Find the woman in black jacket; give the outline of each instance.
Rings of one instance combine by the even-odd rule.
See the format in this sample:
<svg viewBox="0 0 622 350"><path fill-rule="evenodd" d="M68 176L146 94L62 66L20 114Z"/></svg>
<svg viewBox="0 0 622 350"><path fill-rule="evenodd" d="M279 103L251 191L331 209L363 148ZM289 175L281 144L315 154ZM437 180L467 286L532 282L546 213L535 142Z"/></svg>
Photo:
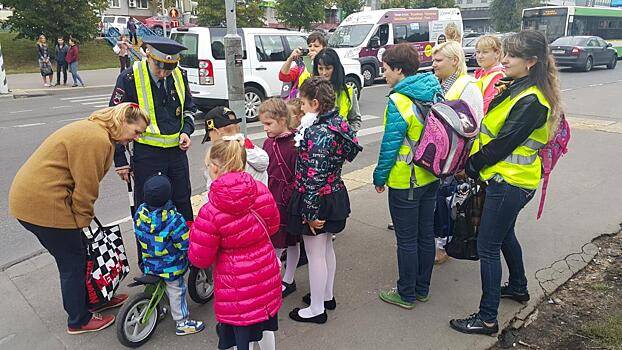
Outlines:
<svg viewBox="0 0 622 350"><path fill-rule="evenodd" d="M45 87L51 86L53 73L50 59L49 50L46 39L45 35L41 34L38 39L36 46L37 50L38 60L40 71L43 81Z"/></svg>
<svg viewBox="0 0 622 350"><path fill-rule="evenodd" d="M520 211L533 197L541 179L541 160L537 153L553 135L557 126L560 104L560 93L557 72L554 60L550 54L546 37L538 31L523 31L507 38L504 44L505 56L502 61L508 79L507 88L492 101L482 123L473 154L469 159L466 168L467 175L472 178L478 178L488 183L477 243L482 284L482 295L478 312L466 318L450 320L450 326L455 330L470 334L493 334L498 332L497 314L501 297L525 303L530 299L522 256L522 250L515 233L515 224ZM508 266L509 280L505 286L501 286L502 270L500 255L501 250Z"/></svg>

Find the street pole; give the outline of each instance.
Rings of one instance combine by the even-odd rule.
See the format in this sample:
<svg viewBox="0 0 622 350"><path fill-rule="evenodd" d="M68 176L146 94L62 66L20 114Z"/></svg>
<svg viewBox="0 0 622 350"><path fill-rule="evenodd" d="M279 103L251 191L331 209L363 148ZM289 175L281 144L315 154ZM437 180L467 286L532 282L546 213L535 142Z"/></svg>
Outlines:
<svg viewBox="0 0 622 350"><path fill-rule="evenodd" d="M167 12L165 6L165 0L162 0L161 2L163 18L163 36L166 37L167 37L167 27L166 29L167 21L166 23L167 16Z"/></svg>
<svg viewBox="0 0 622 350"><path fill-rule="evenodd" d="M0 94L7 94L9 93L6 75L3 58L1 46L0 44Z"/></svg>
<svg viewBox="0 0 622 350"><path fill-rule="evenodd" d="M228 91L229 107L238 117L242 116L242 132L247 136L247 125L245 109L244 96L243 57L242 44L241 37L237 34L236 15L236 0L225 0L227 33L224 39L226 68Z"/></svg>

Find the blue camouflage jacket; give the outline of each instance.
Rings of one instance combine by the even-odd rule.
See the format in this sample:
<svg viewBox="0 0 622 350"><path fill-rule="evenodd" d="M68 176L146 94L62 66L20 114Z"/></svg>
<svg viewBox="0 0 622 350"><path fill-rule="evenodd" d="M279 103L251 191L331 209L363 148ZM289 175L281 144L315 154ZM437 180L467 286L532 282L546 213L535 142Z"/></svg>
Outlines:
<svg viewBox="0 0 622 350"><path fill-rule="evenodd" d="M184 218L176 209L170 199L162 208L153 208L143 203L137 210L134 217L134 228L136 236L141 246L144 273L159 276L168 281L176 279L184 275L188 267L187 251L189 246L189 231Z"/></svg>

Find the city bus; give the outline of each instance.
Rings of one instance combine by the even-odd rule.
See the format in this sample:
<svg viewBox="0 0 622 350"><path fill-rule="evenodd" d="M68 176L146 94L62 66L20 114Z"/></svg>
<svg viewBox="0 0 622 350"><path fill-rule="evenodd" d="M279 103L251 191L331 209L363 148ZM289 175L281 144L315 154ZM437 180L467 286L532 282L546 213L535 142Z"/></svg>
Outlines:
<svg viewBox="0 0 622 350"><path fill-rule="evenodd" d="M611 43L614 49L618 52L618 56L622 57L622 9L606 7L559 6L551 6L549 7L539 7L524 9L522 15L522 29L534 29L544 32L550 42L551 42L562 36L598 36Z"/></svg>
<svg viewBox="0 0 622 350"><path fill-rule="evenodd" d="M328 44L337 51L342 58L350 58L360 61L362 73L365 80L365 85L370 85L374 79L382 74L382 55L387 48L395 44L404 43L410 43L418 49L422 67L430 67L432 60L431 56L432 49L448 24L453 22L463 34L463 25L460 9L456 8L405 9L401 8L358 12L346 17L330 37Z"/></svg>

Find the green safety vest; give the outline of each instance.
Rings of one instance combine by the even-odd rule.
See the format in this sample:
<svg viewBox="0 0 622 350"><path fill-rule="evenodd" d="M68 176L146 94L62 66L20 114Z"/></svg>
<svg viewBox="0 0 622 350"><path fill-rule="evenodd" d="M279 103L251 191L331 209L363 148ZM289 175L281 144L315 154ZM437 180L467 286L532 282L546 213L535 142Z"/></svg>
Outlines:
<svg viewBox="0 0 622 350"><path fill-rule="evenodd" d="M414 105L410 98L400 93L393 93L389 97L393 102L397 109L408 125L407 133L402 145L400 147L397 159L389 174L386 184L388 187L396 189L405 189L425 186L437 180L437 178L430 172L416 165L412 161L414 156L413 151L419 140L424 127L424 118L422 115L415 113ZM384 116L384 126L387 122L388 106Z"/></svg>
<svg viewBox="0 0 622 350"><path fill-rule="evenodd" d="M352 106L353 87L347 85L347 91L341 93L336 97L335 106L339 109L339 114L343 119L347 121L350 110Z"/></svg>
<svg viewBox="0 0 622 350"><path fill-rule="evenodd" d="M178 66L171 72L174 79L175 88L181 105L181 119L180 129L177 133L169 135L162 135L158 127L150 80L150 76L147 66L147 60L142 61L138 61L133 64L133 69L135 85L137 93L137 97L140 108L148 112L150 120L150 124L147 129L136 142L152 146L167 148L178 147L180 139L180 132L183 127L184 121L184 117L183 112L185 96L185 87L181 70Z"/></svg>
<svg viewBox="0 0 622 350"><path fill-rule="evenodd" d="M545 146L549 138L548 118L550 117L550 104L537 86L533 86L526 89L513 98L509 96L487 113L482 122L478 138L479 142L473 148L472 153L479 151L479 144L485 145L495 139L503 126L513 106L523 97L534 94L542 105L548 108L547 119L543 126L533 131L526 140L520 145L505 159L492 166L486 166L480 172L481 179L485 181L497 176L509 184L529 190L533 190L538 187L541 177L541 160L538 154L538 150Z"/></svg>

